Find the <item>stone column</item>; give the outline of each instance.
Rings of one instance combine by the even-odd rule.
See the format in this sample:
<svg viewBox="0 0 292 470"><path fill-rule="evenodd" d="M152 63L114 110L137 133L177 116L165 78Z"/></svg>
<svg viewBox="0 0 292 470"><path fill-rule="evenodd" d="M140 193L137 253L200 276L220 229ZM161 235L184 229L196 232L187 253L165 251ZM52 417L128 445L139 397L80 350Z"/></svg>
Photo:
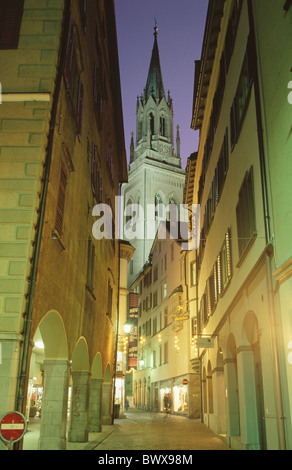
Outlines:
<svg viewBox="0 0 292 470"><path fill-rule="evenodd" d="M101 404L102 406L102 379L92 378L90 386L90 395L89 418L89 432L102 432L102 419L101 415L102 409Z"/></svg>
<svg viewBox="0 0 292 470"><path fill-rule="evenodd" d="M68 437L70 442L88 442L89 406L89 392L90 376L90 372L86 371L82 372L78 371L73 371L72 376L71 408L70 424L70 428Z"/></svg>
<svg viewBox="0 0 292 470"><path fill-rule="evenodd" d="M237 380L237 376L236 367L234 359L226 358L224 361L225 383L227 391L227 417L228 415L227 424L227 431L230 436L239 436L240 434L239 404L239 398Z"/></svg>
<svg viewBox="0 0 292 470"><path fill-rule="evenodd" d="M112 385L109 383L105 383L103 384L102 403L102 424L105 425L111 425L111 417L112 397Z"/></svg>
<svg viewBox="0 0 292 470"><path fill-rule="evenodd" d="M191 418L199 419L201 414L201 405L200 382L200 378L199 374L190 374L189 378L188 393L188 417Z"/></svg>
<svg viewBox="0 0 292 470"><path fill-rule="evenodd" d="M65 360L44 360L44 391L42 407L41 424L39 441L38 446L39 450L66 450L66 438L67 416L69 377L69 363Z"/></svg>

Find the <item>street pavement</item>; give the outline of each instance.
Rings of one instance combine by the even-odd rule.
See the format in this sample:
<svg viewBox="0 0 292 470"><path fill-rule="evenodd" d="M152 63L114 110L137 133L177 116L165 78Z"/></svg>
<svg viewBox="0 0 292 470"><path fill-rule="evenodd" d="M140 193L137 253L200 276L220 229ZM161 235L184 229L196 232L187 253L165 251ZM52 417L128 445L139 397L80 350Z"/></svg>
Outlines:
<svg viewBox="0 0 292 470"><path fill-rule="evenodd" d="M114 431L110 434L95 447L91 450L101 451L110 450L149 450L153 451L162 450L172 451L189 450L230 450L224 441L213 433L203 424L198 420L192 420L185 417L160 413L154 413L137 410L128 410L125 419L116 419L114 425Z"/></svg>
<svg viewBox="0 0 292 470"><path fill-rule="evenodd" d="M102 456L105 451L116 451L108 454L115 455L117 451L168 451L169 454L171 451L216 450L230 450L224 441L217 436L198 420L189 419L185 417L160 413L145 412L140 410L131 409L126 412L126 417L122 419L115 419L113 426L103 426L102 433L89 433L89 438L87 443L75 443L67 441L67 450L71 451L92 450L99 451ZM40 426L40 420L36 419L31 421L24 439L23 450L38 450L38 442Z"/></svg>

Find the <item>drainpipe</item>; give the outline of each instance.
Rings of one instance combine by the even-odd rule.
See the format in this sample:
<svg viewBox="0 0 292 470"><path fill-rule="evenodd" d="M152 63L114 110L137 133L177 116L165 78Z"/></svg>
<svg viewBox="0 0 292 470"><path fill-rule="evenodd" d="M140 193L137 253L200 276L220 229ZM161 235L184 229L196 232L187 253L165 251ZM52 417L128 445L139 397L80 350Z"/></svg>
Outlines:
<svg viewBox="0 0 292 470"><path fill-rule="evenodd" d="M61 55L59 60L55 92L53 99L52 114L48 139L47 153L42 183L43 183L42 193L39 210L39 215L36 230L36 238L34 242L34 249L32 261L32 265L25 313L24 318L23 339L20 345L21 350L20 355L15 400L15 411L24 412L24 408L26 388L27 370L28 362L32 321L32 316L36 286L38 266L44 220L46 201L47 196L52 155L53 145L53 140L56 121L58 103L62 80L63 67L66 54L66 44L65 39L69 25L70 4L70 0L65 0L63 30L61 36Z"/></svg>
<svg viewBox="0 0 292 470"><path fill-rule="evenodd" d="M262 185L262 191L264 214L265 225L266 245L265 254L267 277L268 303L272 342L271 340L274 363L273 361L274 371L274 386L279 445L280 450L286 450L285 421L283 410L283 399L281 383L280 358L278 336L277 319L274 296L272 271L273 243L273 239L271 235L270 220L270 214L268 196L268 189L265 150L263 132L263 122L261 110L261 103L258 64L256 54L259 54L259 47L257 39L252 0L248 0L248 7L250 30L255 53L254 62L254 81L257 121L260 162Z"/></svg>

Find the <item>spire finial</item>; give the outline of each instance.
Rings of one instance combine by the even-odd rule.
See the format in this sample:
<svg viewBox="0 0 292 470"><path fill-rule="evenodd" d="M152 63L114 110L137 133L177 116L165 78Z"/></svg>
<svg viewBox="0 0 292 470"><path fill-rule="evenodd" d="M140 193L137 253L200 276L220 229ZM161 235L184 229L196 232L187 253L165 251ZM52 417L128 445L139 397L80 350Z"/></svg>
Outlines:
<svg viewBox="0 0 292 470"><path fill-rule="evenodd" d="M154 33L155 38L157 38L158 34L158 30L156 17L155 19L154 17L155 22Z"/></svg>

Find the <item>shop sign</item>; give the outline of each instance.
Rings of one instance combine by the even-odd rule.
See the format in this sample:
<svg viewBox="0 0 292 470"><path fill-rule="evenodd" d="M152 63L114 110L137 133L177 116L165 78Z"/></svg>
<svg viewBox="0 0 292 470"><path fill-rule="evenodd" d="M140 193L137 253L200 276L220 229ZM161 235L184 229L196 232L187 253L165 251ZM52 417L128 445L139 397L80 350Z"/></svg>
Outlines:
<svg viewBox="0 0 292 470"><path fill-rule="evenodd" d="M195 347L203 349L210 348L214 348L214 338L202 337L201 338L197 338L195 343Z"/></svg>

